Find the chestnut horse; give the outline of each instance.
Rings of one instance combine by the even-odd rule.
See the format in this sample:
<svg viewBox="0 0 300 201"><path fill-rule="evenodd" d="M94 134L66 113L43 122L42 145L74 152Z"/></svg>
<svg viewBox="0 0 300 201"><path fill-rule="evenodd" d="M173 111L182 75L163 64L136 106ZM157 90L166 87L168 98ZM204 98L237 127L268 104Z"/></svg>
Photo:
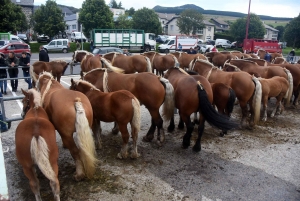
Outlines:
<svg viewBox="0 0 300 201"><path fill-rule="evenodd" d="M216 66L219 67L224 65L225 62L232 59L237 59L237 56L234 55L230 52L209 52L205 54L209 59L209 61L213 63L215 67ZM190 69L190 71L192 67L190 66L191 67Z"/></svg>
<svg viewBox="0 0 300 201"><path fill-rule="evenodd" d="M163 103L163 114L165 120L169 120L173 115L174 109L173 88L169 81L163 78L157 76L152 73L145 73L125 74L119 73L123 71L123 70L112 66L106 59L102 58L102 60L108 68L96 69L90 71L84 75L84 80L88 81L94 85L99 89L105 92L111 92L119 90L127 90L131 92L148 110L152 118L151 126L146 136L143 137L143 140L149 142L154 138L154 134L156 127L158 128L157 133L158 144L164 143L164 136L163 121L158 110ZM118 129L116 126L113 131L114 133L118 133Z"/></svg>
<svg viewBox="0 0 300 201"><path fill-rule="evenodd" d="M251 57L253 58L245 58L244 60L252 61L256 63L260 66L267 66L268 64L268 62L267 61L263 59L255 58Z"/></svg>
<svg viewBox="0 0 300 201"><path fill-rule="evenodd" d="M274 117L276 111L276 109L279 115L283 109L283 105L281 105L282 100L283 98L288 96L289 85L288 81L284 78L279 76L275 76L269 79L259 78L260 83L261 81L262 89L262 94L263 112L263 116L262 120L265 121L267 120L267 109L268 99L272 97L276 97L277 100L276 105L271 114L271 117Z"/></svg>
<svg viewBox="0 0 300 201"><path fill-rule="evenodd" d="M266 52L265 50L261 49L260 48L257 52L257 54L260 59L264 59ZM273 53L269 54L271 55L271 61L272 61L277 57L282 57L284 56L280 53Z"/></svg>
<svg viewBox="0 0 300 201"><path fill-rule="evenodd" d="M140 73L141 72L152 72L151 62L150 61L148 57L140 55L137 55L127 56L121 53L117 52L113 52L102 55L104 56L102 57L110 61L113 66L123 69L125 74L131 74L136 72Z"/></svg>
<svg viewBox="0 0 300 201"><path fill-rule="evenodd" d="M70 64L62 60L56 60L48 62L38 61L34 63L30 67L30 74L32 78L32 82L34 87L37 80L39 74L45 71L47 72L51 72L55 79L59 82L62 75L64 75L64 73L69 65Z"/></svg>
<svg viewBox="0 0 300 201"><path fill-rule="evenodd" d="M100 56L98 55L95 56L90 54L86 54L84 58L82 59L80 67L81 67L81 70L80 75L82 80L83 76L84 71L85 73L93 69L98 68L102 68L102 64L100 60Z"/></svg>
<svg viewBox="0 0 300 201"><path fill-rule="evenodd" d="M231 87L235 92L236 96L239 101L240 106L242 110L242 119L241 121L242 127L248 114L247 102L250 106L251 119L249 124L252 129L258 121L260 117L261 97L262 90L261 85L257 78L253 77L253 79L248 73L244 72L225 72L217 68L207 61L201 60L195 60L194 64L194 68L193 70L197 72L201 75L206 77L211 83L222 83L226 85Z"/></svg>
<svg viewBox="0 0 300 201"><path fill-rule="evenodd" d="M73 53L72 57L72 61L70 63L70 74L73 74L73 68L75 64L79 62L80 64L82 60L86 55L93 55L93 54L87 51L83 50L77 50Z"/></svg>
<svg viewBox="0 0 300 201"><path fill-rule="evenodd" d="M175 104L176 108L178 108L180 117L185 124L187 129L185 134L183 138L182 147L187 149L190 145L190 140L194 127L193 123L191 121L190 117L192 113L199 112L200 116L198 130L198 137L194 146L193 145L193 150L197 152L201 151L201 139L204 129L204 125L205 121L207 121L214 126L220 129L225 130L229 130L237 127L237 125L218 113L212 106L213 96L211 86L207 79L201 76L201 82L197 81L182 69L177 67L175 68L170 68L164 76L170 81L174 88L174 92ZM170 122L168 129L170 131L174 130L174 116Z"/></svg>
<svg viewBox="0 0 300 201"><path fill-rule="evenodd" d="M129 122L131 125L131 134L133 141L133 148L131 158L137 158L139 155L137 151L137 145L138 133L140 130L140 106L139 101L135 98L133 94L126 90L121 90L114 92L106 93L102 92L89 82L83 80L75 81L71 78L71 84L70 89L82 92L87 96L91 103L93 109L94 115L94 120L93 125L97 126L97 130L100 131L100 121L109 122L115 121L119 126L123 141L121 152L117 155L119 159L127 158L128 154L127 151L127 147L129 139L129 135L127 125Z"/></svg>
<svg viewBox="0 0 300 201"><path fill-rule="evenodd" d="M289 88L289 93L286 102L287 106L290 102L293 91L293 77L289 70L280 67L274 66L275 67L263 66L258 66L257 63L251 61L245 60L233 60L228 63L234 65L232 66L225 64L223 70L226 71L231 71L229 70L230 67L236 68L234 67L238 68L243 71L248 72L251 76L253 73L255 77L260 77L268 79L273 77L275 76L279 76L285 78L290 83ZM232 71L236 71L234 70L230 70Z"/></svg>
<svg viewBox="0 0 300 201"><path fill-rule="evenodd" d="M31 89L27 92L21 89L25 97L22 99L23 107L22 116L24 120L20 122L16 129L15 138L17 159L23 168L23 172L29 180L31 189L34 194L37 201L41 201L39 181L36 172L36 164L41 171L50 181L50 185L54 196L54 200L59 201L60 199L60 187L58 177L58 166L57 162L58 158L58 148L56 142L56 136L55 129L51 122L50 122L46 112L41 106L41 94L34 89Z"/></svg>
<svg viewBox="0 0 300 201"><path fill-rule="evenodd" d="M169 68L173 67L178 63L179 63L177 59L174 55L160 55L159 53L152 51L148 52L147 52L140 54L146 56L150 59L153 73L154 73L154 69L156 69L156 75L164 76L164 71L168 70Z"/></svg>
<svg viewBox="0 0 300 201"><path fill-rule="evenodd" d="M202 59L207 60L207 58L202 54L188 54L185 52L181 52L175 51L177 52L168 53L174 55L176 57L180 64L180 67L184 69L185 68L191 69L190 68L191 64L194 59Z"/></svg>
<svg viewBox="0 0 300 201"><path fill-rule="evenodd" d="M68 148L76 164L76 169L75 180L81 180L85 175L91 179L95 171L95 166L97 161L95 151L95 145L90 127L91 127L93 119L93 111L90 103L87 97L83 94L81 92L73 91L64 88L60 83L53 79L52 75L47 72L43 72L39 77L37 84L37 88L41 93L42 98L41 103L48 115L50 120L60 135L62 139L64 147ZM99 140L96 141L99 148ZM74 131L76 133L73 138Z"/></svg>

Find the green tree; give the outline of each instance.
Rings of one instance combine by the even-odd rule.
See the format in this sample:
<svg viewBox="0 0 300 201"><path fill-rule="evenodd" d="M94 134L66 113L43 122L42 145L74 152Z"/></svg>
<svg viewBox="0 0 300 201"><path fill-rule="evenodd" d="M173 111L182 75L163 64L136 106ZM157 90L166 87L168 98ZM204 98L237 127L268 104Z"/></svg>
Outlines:
<svg viewBox="0 0 300 201"><path fill-rule="evenodd" d="M123 9L121 0L118 5L118 9Z"/></svg>
<svg viewBox="0 0 300 201"><path fill-rule="evenodd" d="M9 32L14 33L18 31L25 31L29 28L27 20L25 15L22 11L21 7L11 2L11 0L3 0L0 7L0 20L1 18L0 28L1 32Z"/></svg>
<svg viewBox="0 0 300 201"><path fill-rule="evenodd" d="M154 10L144 7L141 9L137 10L134 14L132 18L132 27L135 29L141 29L145 31L143 32L150 33L160 34L162 31L161 23L159 21L158 15L156 14Z"/></svg>
<svg viewBox="0 0 300 201"><path fill-rule="evenodd" d="M88 37L90 37L90 33L93 29L97 28L98 29L112 29L114 25L113 18L113 13L110 11L109 6L106 5L104 0L87 0L83 2L81 11L79 14L79 21L83 26L83 30L84 34Z"/></svg>
<svg viewBox="0 0 300 201"><path fill-rule="evenodd" d="M62 11L58 6L55 0L47 0L45 5L43 4L36 10L32 16L32 22L34 31L40 34L46 34L51 38L59 33L59 31L64 32L65 30L66 25Z"/></svg>
<svg viewBox="0 0 300 201"><path fill-rule="evenodd" d="M177 19L177 26L179 27L180 33L188 35L192 33L194 36L197 32L197 31L202 29L205 28L205 24L203 22L203 16L201 13L194 9L186 9L180 14L180 18Z"/></svg>
<svg viewBox="0 0 300 201"><path fill-rule="evenodd" d="M283 37L284 32L285 28L284 26L280 25L278 26L276 26L275 29L276 29L280 32L278 32L278 37L276 38L280 41L283 41L284 38Z"/></svg>
<svg viewBox="0 0 300 201"><path fill-rule="evenodd" d="M128 14L122 14L124 15L119 15L117 20L115 24L115 28L122 29L131 29L132 27L132 20L133 19L129 18Z"/></svg>
<svg viewBox="0 0 300 201"><path fill-rule="evenodd" d="M286 26L284 33L284 38L286 41L288 46L292 46L293 48L298 47L300 47L300 14L295 18L290 21Z"/></svg>
<svg viewBox="0 0 300 201"><path fill-rule="evenodd" d="M133 16L135 12L135 10L132 6L130 9L125 11L126 14L128 14L128 16Z"/></svg>
<svg viewBox="0 0 300 201"><path fill-rule="evenodd" d="M115 8L118 9L119 8L117 3L116 0L111 0L109 4L109 5L111 8Z"/></svg>
<svg viewBox="0 0 300 201"><path fill-rule="evenodd" d="M248 31L248 38L255 38L262 39L264 36L265 32L265 28L262 22L259 17L255 14L251 13L250 15L250 19ZM230 32L236 41L241 42L245 39L246 32L247 16L246 17L237 19L231 26L230 28Z"/></svg>

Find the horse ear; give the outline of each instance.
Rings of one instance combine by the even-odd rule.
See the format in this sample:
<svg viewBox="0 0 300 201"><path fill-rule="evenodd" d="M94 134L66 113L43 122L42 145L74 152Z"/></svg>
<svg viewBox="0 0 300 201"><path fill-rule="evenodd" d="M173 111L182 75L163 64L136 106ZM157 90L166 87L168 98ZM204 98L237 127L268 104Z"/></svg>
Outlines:
<svg viewBox="0 0 300 201"><path fill-rule="evenodd" d="M24 96L25 95L28 93L26 91L21 88L21 90Z"/></svg>
<svg viewBox="0 0 300 201"><path fill-rule="evenodd" d="M73 78L71 78L71 84L75 83L74 82Z"/></svg>

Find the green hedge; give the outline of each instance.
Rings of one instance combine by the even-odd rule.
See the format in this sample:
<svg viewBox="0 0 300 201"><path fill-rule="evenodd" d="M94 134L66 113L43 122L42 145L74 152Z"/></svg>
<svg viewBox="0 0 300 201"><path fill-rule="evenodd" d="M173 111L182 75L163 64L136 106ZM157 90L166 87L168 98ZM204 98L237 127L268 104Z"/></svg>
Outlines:
<svg viewBox="0 0 300 201"><path fill-rule="evenodd" d="M29 43L31 50L32 53L37 53L39 52L39 48L41 45L45 45L48 43ZM72 42L74 43L70 43L70 48L69 52L74 52L76 49L76 43ZM87 51L90 51L90 43L83 43L83 49Z"/></svg>

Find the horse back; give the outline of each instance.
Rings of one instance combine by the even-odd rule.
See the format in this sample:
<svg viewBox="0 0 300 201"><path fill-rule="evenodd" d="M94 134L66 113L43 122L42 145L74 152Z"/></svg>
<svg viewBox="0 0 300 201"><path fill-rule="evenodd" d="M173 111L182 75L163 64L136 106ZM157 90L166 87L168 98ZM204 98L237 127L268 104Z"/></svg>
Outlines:
<svg viewBox="0 0 300 201"><path fill-rule="evenodd" d="M38 75L43 72L45 71L50 72L50 69L48 65L46 64L49 63L49 62L38 61L36 62L32 65L33 67L33 71Z"/></svg>

